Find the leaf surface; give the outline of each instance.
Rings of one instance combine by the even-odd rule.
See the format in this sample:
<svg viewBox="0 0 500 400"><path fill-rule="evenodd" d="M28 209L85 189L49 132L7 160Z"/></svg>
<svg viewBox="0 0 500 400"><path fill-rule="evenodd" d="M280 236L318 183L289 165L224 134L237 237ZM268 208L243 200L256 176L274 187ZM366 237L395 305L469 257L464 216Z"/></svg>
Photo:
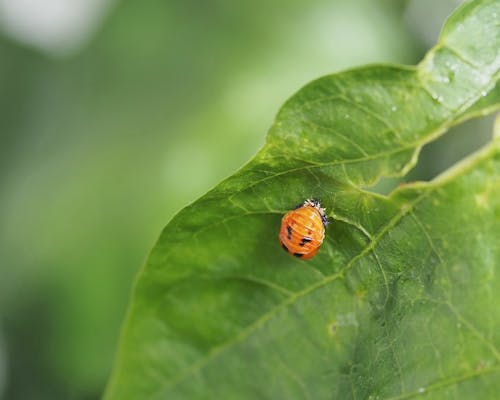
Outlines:
<svg viewBox="0 0 500 400"><path fill-rule="evenodd" d="M401 188L386 197L363 190L383 176L402 176L415 164L420 148L463 120L493 112L500 107L500 1L478 0L465 3L446 22L439 42L417 67L369 66L324 77L307 85L284 104L268 134L266 144L248 164L177 215L164 230L137 279L122 336L115 369L106 392L105 399L403 399L418 395L431 399L495 398L500 391L500 272L500 140L495 137L488 146L429 183L414 183ZM305 263L282 252L276 239L282 215L306 198L319 198L333 222L327 229L325 242L316 257Z"/></svg>

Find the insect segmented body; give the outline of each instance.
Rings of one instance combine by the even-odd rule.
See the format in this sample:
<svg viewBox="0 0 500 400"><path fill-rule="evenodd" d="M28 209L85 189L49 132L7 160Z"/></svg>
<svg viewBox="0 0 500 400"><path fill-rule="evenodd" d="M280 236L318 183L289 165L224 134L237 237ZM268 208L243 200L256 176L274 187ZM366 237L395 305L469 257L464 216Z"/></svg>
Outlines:
<svg viewBox="0 0 500 400"><path fill-rule="evenodd" d="M325 209L320 206L320 201L307 199L295 209L288 212L282 219L279 235L279 240L281 245L285 251L294 256L304 260L311 258L316 254L324 239L325 229L329 222L325 214Z"/></svg>

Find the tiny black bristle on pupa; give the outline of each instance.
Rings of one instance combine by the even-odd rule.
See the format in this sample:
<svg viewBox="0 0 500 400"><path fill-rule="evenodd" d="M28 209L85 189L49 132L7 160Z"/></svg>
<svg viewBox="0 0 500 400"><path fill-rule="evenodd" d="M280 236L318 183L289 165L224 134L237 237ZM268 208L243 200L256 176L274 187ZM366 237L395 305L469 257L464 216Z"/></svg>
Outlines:
<svg viewBox="0 0 500 400"><path fill-rule="evenodd" d="M288 225L287 228L287 237L290 241L292 237L292 230L291 226Z"/></svg>
<svg viewBox="0 0 500 400"><path fill-rule="evenodd" d="M304 255L301 253L293 253L294 256L300 258Z"/></svg>
<svg viewBox="0 0 500 400"><path fill-rule="evenodd" d="M287 247L284 243L281 243L282 248L287 252L289 252L288 248Z"/></svg>
<svg viewBox="0 0 500 400"><path fill-rule="evenodd" d="M322 217L321 215L322 221L325 227L329 225L330 222L329 221L326 215L322 215Z"/></svg>

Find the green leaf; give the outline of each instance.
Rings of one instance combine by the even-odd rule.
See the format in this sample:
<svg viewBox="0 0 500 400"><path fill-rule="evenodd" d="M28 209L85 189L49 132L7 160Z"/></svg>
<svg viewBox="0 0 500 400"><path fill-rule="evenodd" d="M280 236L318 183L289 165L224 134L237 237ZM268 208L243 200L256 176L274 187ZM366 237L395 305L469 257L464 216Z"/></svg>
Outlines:
<svg viewBox="0 0 500 400"><path fill-rule="evenodd" d="M402 176L415 164L420 148L463 120L489 113L500 107L500 1L480 0L465 3L446 22L439 42L417 67L369 66L324 77L304 87L283 106L269 132L265 146L246 166L182 211L167 225L137 280L123 332L115 369L104 398L109 399L402 399L420 395L430 399L469 398L494 399L500 392L500 276L497 265L500 261L500 139L496 138L485 148L431 182L406 185L386 197L363 190L383 176ZM317 256L307 263L289 256L279 248L277 235L282 215L306 198L320 198L333 222L327 229L327 237Z"/></svg>

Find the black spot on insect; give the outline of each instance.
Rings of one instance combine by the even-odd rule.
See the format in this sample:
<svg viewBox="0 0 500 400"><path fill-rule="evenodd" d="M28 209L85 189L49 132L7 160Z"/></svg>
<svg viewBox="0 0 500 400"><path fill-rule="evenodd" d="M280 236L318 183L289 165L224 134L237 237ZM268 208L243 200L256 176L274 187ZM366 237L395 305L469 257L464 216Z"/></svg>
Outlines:
<svg viewBox="0 0 500 400"><path fill-rule="evenodd" d="M283 242L281 245L283 249L287 252L289 252L288 248L287 247Z"/></svg>
<svg viewBox="0 0 500 400"><path fill-rule="evenodd" d="M292 237L292 228L289 226L287 226L287 237L290 241Z"/></svg>
<svg viewBox="0 0 500 400"><path fill-rule="evenodd" d="M299 244L300 246L304 246L307 242L308 243L312 241L312 238L306 237L304 237Z"/></svg>
<svg viewBox="0 0 500 400"><path fill-rule="evenodd" d="M300 258L304 255L301 253L293 253L294 256Z"/></svg>

